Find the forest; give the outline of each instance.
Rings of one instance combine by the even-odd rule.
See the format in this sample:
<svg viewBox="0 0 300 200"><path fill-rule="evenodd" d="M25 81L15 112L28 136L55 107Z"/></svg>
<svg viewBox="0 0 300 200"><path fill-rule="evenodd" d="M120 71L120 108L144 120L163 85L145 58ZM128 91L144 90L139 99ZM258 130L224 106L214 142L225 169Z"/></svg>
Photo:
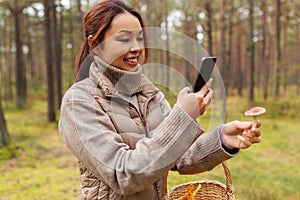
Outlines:
<svg viewBox="0 0 300 200"><path fill-rule="evenodd" d="M297 50L300 46L300 4L297 0L255 1L248 1L224 0L216 1L170 0L162 1L132 0L127 2L142 13L149 27L161 27L171 31L177 31L189 37L198 43L211 55L218 57L218 66L223 79L227 94L245 95L250 102L256 99L255 89L260 89L264 99L273 98L278 98L291 87L298 97L300 92L299 85L300 70L299 65L300 60ZM57 110L64 91L73 81L73 66L75 57L83 38L81 31L81 24L84 13L95 1L67 0L48 1L20 0L9 1L1 0L0 5L0 12L1 18L0 29L2 37L0 43L0 69L1 75L0 100L15 101L16 107L22 108L30 95L47 91L48 111L49 122L55 120ZM152 56L155 61L183 72L188 80L190 79L190 66L179 61L166 50L158 55L153 52ZM179 45L172 48L180 48L180 43L170 45ZM169 36L168 31L164 35ZM186 48L187 52L192 50Z"/></svg>
<svg viewBox="0 0 300 200"><path fill-rule="evenodd" d="M275 102L288 96L299 101L300 91L300 29L300 1L294 0L184 0L124 0L142 14L148 27L155 27L162 31L158 37L164 46L160 49L154 49L150 56L150 63L158 63L162 66L171 66L162 73L155 70L151 70L151 75L159 77L168 89L173 80L169 70L173 69L183 75L188 82L192 82L194 72L188 59L183 58L171 52L170 49L182 49L186 56L192 56L198 58L192 47L175 40L173 33L179 33L187 37L201 47L207 54L218 57L217 64L223 81L227 96L245 99L248 106L258 101ZM14 109L21 111L37 99L45 100L47 106L45 118L49 123L58 121L60 105L64 92L74 83L74 61L83 39L81 28L84 14L97 0L0 0L0 143L0 147L9 142L11 138L6 123L6 114L2 104L13 102Z"/></svg>

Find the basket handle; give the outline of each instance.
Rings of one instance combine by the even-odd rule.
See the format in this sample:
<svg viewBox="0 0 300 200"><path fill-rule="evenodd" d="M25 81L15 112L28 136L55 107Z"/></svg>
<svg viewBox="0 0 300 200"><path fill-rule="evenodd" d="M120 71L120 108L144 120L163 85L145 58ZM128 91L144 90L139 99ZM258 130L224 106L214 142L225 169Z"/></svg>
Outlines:
<svg viewBox="0 0 300 200"><path fill-rule="evenodd" d="M228 197L229 200L233 200L235 199L234 196L233 188L232 184L232 180L230 171L228 167L228 165L225 161L221 163L223 164L222 165L225 173L226 181L226 189Z"/></svg>

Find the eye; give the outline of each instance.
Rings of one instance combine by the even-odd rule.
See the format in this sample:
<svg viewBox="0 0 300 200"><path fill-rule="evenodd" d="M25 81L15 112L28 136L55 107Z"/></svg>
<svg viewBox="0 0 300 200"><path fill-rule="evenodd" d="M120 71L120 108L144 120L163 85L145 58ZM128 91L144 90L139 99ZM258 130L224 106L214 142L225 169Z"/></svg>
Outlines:
<svg viewBox="0 0 300 200"><path fill-rule="evenodd" d="M137 41L144 41L144 37L139 37L138 36Z"/></svg>
<svg viewBox="0 0 300 200"><path fill-rule="evenodd" d="M118 40L121 42L129 42L131 40L127 38L123 38Z"/></svg>

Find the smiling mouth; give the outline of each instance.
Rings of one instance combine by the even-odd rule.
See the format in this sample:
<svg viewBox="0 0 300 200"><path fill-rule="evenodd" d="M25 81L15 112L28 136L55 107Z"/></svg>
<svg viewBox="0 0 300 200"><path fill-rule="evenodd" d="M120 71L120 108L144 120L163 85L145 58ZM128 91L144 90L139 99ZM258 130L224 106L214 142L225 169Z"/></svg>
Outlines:
<svg viewBox="0 0 300 200"><path fill-rule="evenodd" d="M138 64L138 58L137 57L135 58L124 58L124 61L128 64L133 66Z"/></svg>

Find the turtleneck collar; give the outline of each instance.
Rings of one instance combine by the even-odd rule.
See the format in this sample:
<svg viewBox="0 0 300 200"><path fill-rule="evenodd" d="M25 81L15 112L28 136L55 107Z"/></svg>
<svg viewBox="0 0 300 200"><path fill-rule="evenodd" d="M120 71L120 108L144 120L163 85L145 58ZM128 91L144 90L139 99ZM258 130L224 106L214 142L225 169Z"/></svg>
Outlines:
<svg viewBox="0 0 300 200"><path fill-rule="evenodd" d="M119 93L127 95L131 95L141 91L142 90L142 86L149 82L145 82L146 79L142 78L143 75L141 66L138 66L135 71L128 71L120 69L109 64L102 59L98 56L94 56L94 61L91 66L90 71L90 75L105 92L107 94L114 94Z"/></svg>

